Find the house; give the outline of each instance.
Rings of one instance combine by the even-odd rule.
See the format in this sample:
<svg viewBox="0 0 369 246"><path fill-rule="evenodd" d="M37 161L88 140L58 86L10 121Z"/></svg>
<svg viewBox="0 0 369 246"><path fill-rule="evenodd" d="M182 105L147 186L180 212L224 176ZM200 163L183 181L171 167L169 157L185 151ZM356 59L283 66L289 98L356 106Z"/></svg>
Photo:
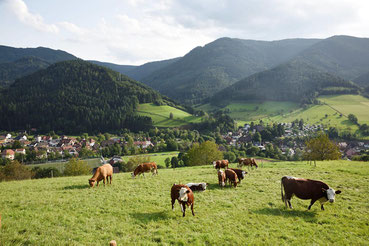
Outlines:
<svg viewBox="0 0 369 246"><path fill-rule="evenodd" d="M11 149L6 149L2 151L2 158L6 158L9 159L14 160L15 154L15 152Z"/></svg>
<svg viewBox="0 0 369 246"><path fill-rule="evenodd" d="M15 140L22 141L20 140L26 141L28 139L26 135L22 134L19 135L13 139Z"/></svg>
<svg viewBox="0 0 369 246"><path fill-rule="evenodd" d="M142 147L140 148L145 149L151 146L155 146L150 142L152 141L134 141L134 142L133 144L138 147Z"/></svg>
<svg viewBox="0 0 369 246"><path fill-rule="evenodd" d="M15 152L16 153L25 155L26 154L26 150L23 148L19 149L16 149Z"/></svg>

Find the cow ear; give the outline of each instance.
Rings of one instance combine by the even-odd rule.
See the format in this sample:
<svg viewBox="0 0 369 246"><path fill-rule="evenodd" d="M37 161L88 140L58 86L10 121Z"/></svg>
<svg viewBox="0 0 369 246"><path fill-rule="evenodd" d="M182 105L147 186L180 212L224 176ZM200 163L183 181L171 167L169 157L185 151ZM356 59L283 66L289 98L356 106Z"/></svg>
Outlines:
<svg viewBox="0 0 369 246"><path fill-rule="evenodd" d="M322 187L322 192L324 192L324 194L327 190L323 188Z"/></svg>
<svg viewBox="0 0 369 246"><path fill-rule="evenodd" d="M341 192L342 191L339 190L335 191L335 194L340 194Z"/></svg>

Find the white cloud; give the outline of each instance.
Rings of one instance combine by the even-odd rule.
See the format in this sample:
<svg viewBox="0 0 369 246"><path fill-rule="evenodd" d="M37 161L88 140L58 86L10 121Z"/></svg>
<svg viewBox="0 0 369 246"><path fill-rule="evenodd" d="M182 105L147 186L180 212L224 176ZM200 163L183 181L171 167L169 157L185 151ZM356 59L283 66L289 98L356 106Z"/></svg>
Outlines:
<svg viewBox="0 0 369 246"><path fill-rule="evenodd" d="M34 14L29 11L27 6L24 1L20 0L5 0L5 2L9 8L15 15L18 19L20 21L24 24L32 27L36 29L37 30L45 32L57 33L59 31L57 26L53 24L46 24L41 16L37 14Z"/></svg>

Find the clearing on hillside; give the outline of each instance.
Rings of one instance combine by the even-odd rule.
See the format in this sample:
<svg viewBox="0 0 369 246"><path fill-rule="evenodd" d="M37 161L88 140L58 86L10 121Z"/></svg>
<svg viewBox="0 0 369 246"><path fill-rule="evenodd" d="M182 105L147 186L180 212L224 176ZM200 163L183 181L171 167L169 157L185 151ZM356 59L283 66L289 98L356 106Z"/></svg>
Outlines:
<svg viewBox="0 0 369 246"><path fill-rule="evenodd" d="M161 127L176 127L186 125L190 123L195 123L201 121L201 117L194 116L182 110L166 105L159 106L149 103L144 104L140 104L138 110L138 114L143 116L147 116L152 118L154 126ZM174 114L173 115L173 119L170 118L170 113Z"/></svg>
<svg viewBox="0 0 369 246"><path fill-rule="evenodd" d="M367 212L369 208L369 167L367 163L343 161L317 162L317 167L311 166L303 162L269 162L259 163L259 169L251 170L237 188L219 188L216 171L212 166L190 167L174 169L159 169L159 176L132 179L129 173L114 174L112 185L89 188L87 180L92 176L67 177L8 182L0 183L0 211L2 218L0 237L1 245L107 245L110 240L116 240L118 245L206 245L283 244L300 245L302 241L314 245L325 245L329 244L346 245L351 244L366 245L369 239L369 216ZM280 179L285 175L322 180L335 189L340 189L343 193L336 196L336 202L325 206L326 211L321 211L318 203L313 205L311 211L306 210L310 201L295 198L291 200L294 210L286 209L281 199ZM206 182L210 184L205 192L195 192L194 217L188 209L184 218L176 201L175 211L171 211L170 190L173 183L187 183L189 182Z"/></svg>

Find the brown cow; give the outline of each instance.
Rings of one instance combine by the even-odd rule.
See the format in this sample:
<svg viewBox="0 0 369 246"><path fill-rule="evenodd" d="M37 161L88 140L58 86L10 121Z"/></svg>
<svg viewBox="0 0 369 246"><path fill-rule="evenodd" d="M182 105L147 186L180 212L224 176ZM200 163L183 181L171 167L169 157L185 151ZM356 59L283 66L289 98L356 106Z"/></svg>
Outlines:
<svg viewBox="0 0 369 246"><path fill-rule="evenodd" d="M234 171L237 175L239 182L240 184L241 182L241 180L244 179L245 175L246 173L247 175L247 172L243 170L239 169L237 169L229 168L229 169Z"/></svg>
<svg viewBox="0 0 369 246"><path fill-rule="evenodd" d="M218 160L213 162L213 166L217 169L224 168L228 168L229 161L227 160Z"/></svg>
<svg viewBox="0 0 369 246"><path fill-rule="evenodd" d="M90 180L89 178L89 183L90 187L94 187L95 182L97 181L97 187L102 179L105 186L106 180L107 180L111 185L113 172L113 167L109 164L104 164L104 165L97 168L92 178ZM109 180L109 176L110 178L110 183Z"/></svg>
<svg viewBox="0 0 369 246"><path fill-rule="evenodd" d="M292 210L291 202L290 201L293 195L303 200L312 199L308 208L310 210L312 205L318 200L321 204L321 209L324 210L323 204L328 201L333 203L335 199L335 194L339 194L342 192L339 190L335 191L335 190L331 188L326 184L321 181L306 179L297 178L289 176L284 176L281 180L281 192L282 200L287 208L287 203ZM284 189L285 194L282 193Z"/></svg>
<svg viewBox="0 0 369 246"><path fill-rule="evenodd" d="M175 200L178 200L180 206L183 214L183 218L185 215L186 206L191 206L191 208L193 216L195 216L193 206L194 208L194 196L192 191L188 186L180 184L173 184L173 185L171 189L171 198L172 210L174 210L174 206Z"/></svg>
<svg viewBox="0 0 369 246"><path fill-rule="evenodd" d="M255 160L256 159L250 158L240 158L239 161L238 167L242 167L244 165L250 167L254 167L258 168L258 166Z"/></svg>
<svg viewBox="0 0 369 246"><path fill-rule="evenodd" d="M222 188L223 187L225 186L226 176L224 171L220 170L218 170L218 176L219 184Z"/></svg>
<svg viewBox="0 0 369 246"><path fill-rule="evenodd" d="M133 173L131 173L132 177L133 178L138 175L142 174L144 177L144 173L147 172L152 172L152 175L158 175L157 166L155 162L150 162L152 163L143 163L137 166Z"/></svg>
<svg viewBox="0 0 369 246"><path fill-rule="evenodd" d="M233 170L227 169L225 171L226 178L226 182L228 181L230 185L231 187L233 182L234 187L237 187L237 175Z"/></svg>

